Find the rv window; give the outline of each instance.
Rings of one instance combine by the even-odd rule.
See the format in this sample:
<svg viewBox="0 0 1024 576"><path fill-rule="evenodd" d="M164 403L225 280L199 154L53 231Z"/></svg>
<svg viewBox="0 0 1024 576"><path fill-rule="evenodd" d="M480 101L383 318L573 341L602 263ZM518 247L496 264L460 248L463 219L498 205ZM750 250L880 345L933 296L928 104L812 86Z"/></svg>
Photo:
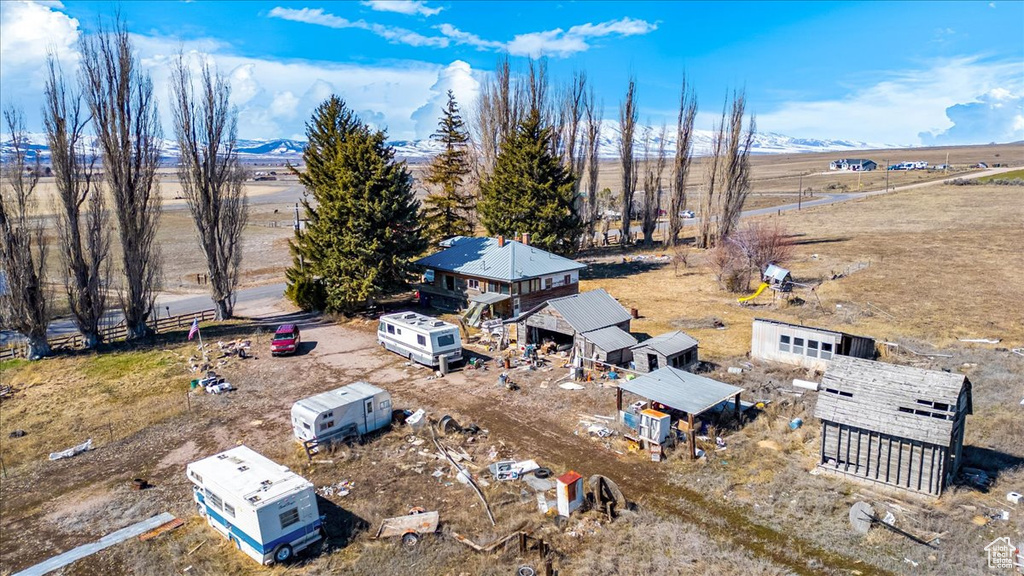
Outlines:
<svg viewBox="0 0 1024 576"><path fill-rule="evenodd" d="M387 329L387 333L392 334L396 333L395 332L395 329L393 325L389 324L386 324Z"/></svg>
<svg viewBox="0 0 1024 576"><path fill-rule="evenodd" d="M235 517L235 510L233 506L225 503L224 506L224 511L228 516Z"/></svg>
<svg viewBox="0 0 1024 576"><path fill-rule="evenodd" d="M203 481L202 477L194 471L190 473L194 479L200 483L204 482Z"/></svg>
<svg viewBox="0 0 1024 576"><path fill-rule="evenodd" d="M299 513L297 508L293 508L280 514L279 517L282 530L299 522Z"/></svg>
<svg viewBox="0 0 1024 576"><path fill-rule="evenodd" d="M442 347L454 345L454 335L450 334L446 334L438 336L437 341L438 345Z"/></svg>
<svg viewBox="0 0 1024 576"><path fill-rule="evenodd" d="M780 351L786 352L790 352L790 344L791 338L787 335L780 335L780 342L779 347Z"/></svg>
<svg viewBox="0 0 1024 576"><path fill-rule="evenodd" d="M381 322L380 322L378 326L378 332L385 332L386 328L385 327L385 323Z"/></svg>
<svg viewBox="0 0 1024 576"><path fill-rule="evenodd" d="M371 414L373 410L372 407L373 404L372 399L366 401L366 414Z"/></svg>
<svg viewBox="0 0 1024 576"><path fill-rule="evenodd" d="M311 428L310 424L306 422L303 422L303 426L306 430L310 430Z"/></svg>
<svg viewBox="0 0 1024 576"><path fill-rule="evenodd" d="M401 329L396 327L395 332L397 335L401 335L402 333Z"/></svg>
<svg viewBox="0 0 1024 576"><path fill-rule="evenodd" d="M221 498L211 492L208 489L205 491L207 503L217 509L223 509L223 502Z"/></svg>
<svg viewBox="0 0 1024 576"><path fill-rule="evenodd" d="M329 428L333 427L334 423L333 421L328 421L326 422L322 422L320 426L320 430L323 431Z"/></svg>
<svg viewBox="0 0 1024 576"><path fill-rule="evenodd" d="M417 341L418 345L423 346L427 345L426 344L426 340L425 336L421 335L417 335Z"/></svg>
<svg viewBox="0 0 1024 576"><path fill-rule="evenodd" d="M391 404L390 400L384 400L380 402L379 407L382 410L390 408Z"/></svg>

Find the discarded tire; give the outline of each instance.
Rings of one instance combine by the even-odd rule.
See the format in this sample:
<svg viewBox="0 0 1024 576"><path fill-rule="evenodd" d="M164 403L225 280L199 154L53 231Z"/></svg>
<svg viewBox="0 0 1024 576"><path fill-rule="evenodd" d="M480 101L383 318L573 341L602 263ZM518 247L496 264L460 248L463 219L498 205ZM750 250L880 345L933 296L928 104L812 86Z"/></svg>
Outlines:
<svg viewBox="0 0 1024 576"><path fill-rule="evenodd" d="M441 433L445 435L461 432L462 430L461 426L449 415L445 415L438 421L438 428Z"/></svg>
<svg viewBox="0 0 1024 576"><path fill-rule="evenodd" d="M517 576L535 576L536 572L533 567L524 565L525 566L520 566L516 572Z"/></svg>
<svg viewBox="0 0 1024 576"><path fill-rule="evenodd" d="M542 467L535 470L534 474L537 478L544 479L548 478L553 475L553 472L547 468Z"/></svg>

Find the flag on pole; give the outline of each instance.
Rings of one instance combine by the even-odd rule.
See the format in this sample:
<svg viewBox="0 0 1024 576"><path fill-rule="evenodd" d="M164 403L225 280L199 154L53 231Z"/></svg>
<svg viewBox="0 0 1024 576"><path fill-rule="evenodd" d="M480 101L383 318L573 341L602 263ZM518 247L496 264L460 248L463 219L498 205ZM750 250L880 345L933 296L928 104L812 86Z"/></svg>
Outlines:
<svg viewBox="0 0 1024 576"><path fill-rule="evenodd" d="M199 327L198 318L195 318L191 326L188 336L188 340L192 340L195 335L199 332Z"/></svg>

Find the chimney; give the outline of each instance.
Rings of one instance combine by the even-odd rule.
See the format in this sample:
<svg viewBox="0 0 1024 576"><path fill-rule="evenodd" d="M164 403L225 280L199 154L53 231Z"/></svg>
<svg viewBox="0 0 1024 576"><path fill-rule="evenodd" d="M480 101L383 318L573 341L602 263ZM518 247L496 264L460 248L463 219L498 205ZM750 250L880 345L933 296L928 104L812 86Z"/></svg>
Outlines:
<svg viewBox="0 0 1024 576"><path fill-rule="evenodd" d="M499 235L497 236L498 244L499 248L504 247L505 243L505 239L504 235Z"/></svg>
<svg viewBox="0 0 1024 576"><path fill-rule="evenodd" d="M529 246L530 239L530 235L528 232L524 232L522 236L522 243L527 246Z"/></svg>

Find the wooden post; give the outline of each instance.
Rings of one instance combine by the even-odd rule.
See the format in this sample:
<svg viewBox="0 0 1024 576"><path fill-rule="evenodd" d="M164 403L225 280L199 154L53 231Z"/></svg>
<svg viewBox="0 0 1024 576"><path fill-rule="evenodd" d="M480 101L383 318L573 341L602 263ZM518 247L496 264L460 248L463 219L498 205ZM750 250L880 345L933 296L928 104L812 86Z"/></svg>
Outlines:
<svg viewBox="0 0 1024 576"><path fill-rule="evenodd" d="M741 408L740 393L737 393L735 397L735 411L738 422L742 422L742 413Z"/></svg>
<svg viewBox="0 0 1024 576"><path fill-rule="evenodd" d="M618 412L622 412L622 406L623 396L622 389L617 387L616 390L616 403L617 411L616 418L618 418Z"/></svg>
<svg viewBox="0 0 1024 576"><path fill-rule="evenodd" d="M691 456L692 461L696 459L696 453L695 440L696 438L694 426L694 418L692 413L688 413L689 440Z"/></svg>
<svg viewBox="0 0 1024 576"><path fill-rule="evenodd" d="M518 542L519 554L521 555L525 554L527 549L526 534L523 532L518 532Z"/></svg>

